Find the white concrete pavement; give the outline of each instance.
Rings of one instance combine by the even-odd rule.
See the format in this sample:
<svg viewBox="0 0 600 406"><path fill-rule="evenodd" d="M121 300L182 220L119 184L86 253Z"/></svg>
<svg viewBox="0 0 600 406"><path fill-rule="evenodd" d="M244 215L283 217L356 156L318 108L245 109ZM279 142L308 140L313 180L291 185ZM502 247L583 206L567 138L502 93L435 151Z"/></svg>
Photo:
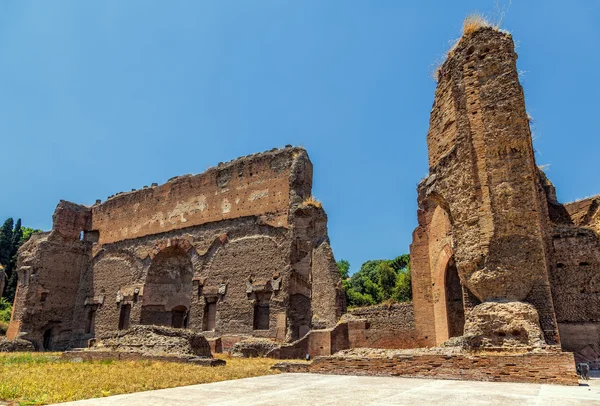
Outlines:
<svg viewBox="0 0 600 406"><path fill-rule="evenodd" d="M282 405L287 406L304 405L432 405L443 406L458 405L462 406L475 405L539 405L543 406L560 405L600 405L600 379L586 381L587 386L561 386L541 384L502 383L405 378L307 374L280 374L275 375L135 393L66 403L61 405L126 405L130 406L209 405Z"/></svg>

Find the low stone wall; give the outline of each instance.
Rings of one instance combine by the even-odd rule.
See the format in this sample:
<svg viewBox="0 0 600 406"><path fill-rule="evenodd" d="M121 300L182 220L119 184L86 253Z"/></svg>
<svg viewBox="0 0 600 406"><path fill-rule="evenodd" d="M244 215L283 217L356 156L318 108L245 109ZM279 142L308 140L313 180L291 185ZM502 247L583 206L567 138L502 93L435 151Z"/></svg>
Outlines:
<svg viewBox="0 0 600 406"><path fill-rule="evenodd" d="M309 372L313 373L359 375L388 376L398 376L441 379L510 382L545 383L567 385L578 385L573 353L558 353L530 354L492 355L452 355L432 354L400 355L389 357L360 357L340 356L318 357L310 364L304 364L282 363L278 364L273 368L288 372Z"/></svg>
<svg viewBox="0 0 600 406"><path fill-rule="evenodd" d="M282 359L304 359L307 354L312 358L319 356L325 356L330 355L338 351L349 348L348 339L348 323L340 323L335 327L330 329L316 330L311 331L301 339L289 344L282 345L266 354L267 357Z"/></svg>
<svg viewBox="0 0 600 406"><path fill-rule="evenodd" d="M105 334L96 339L88 351L135 353L151 356L162 356L167 355L203 357L210 358L212 357L210 346L207 340L202 334L188 330L171 328L151 325L136 325L127 329Z"/></svg>
<svg viewBox="0 0 600 406"><path fill-rule="evenodd" d="M0 352L31 352L35 351L35 348L31 341L19 338L18 337L12 340L5 337L0 337Z"/></svg>
<svg viewBox="0 0 600 406"><path fill-rule="evenodd" d="M402 349L422 347L426 344L421 342L414 325L414 312L412 303L396 303L394 304L382 304L374 306L352 309L342 317L342 322L348 322L348 334L349 348L365 348Z"/></svg>
<svg viewBox="0 0 600 406"><path fill-rule="evenodd" d="M161 356L157 355L147 355L136 352L122 352L100 351L93 351L79 350L77 351L67 351L62 354L63 359L74 361L93 361L116 360L124 361L141 360L172 362L186 363L203 366L222 366L227 364L225 360L211 358L168 355Z"/></svg>

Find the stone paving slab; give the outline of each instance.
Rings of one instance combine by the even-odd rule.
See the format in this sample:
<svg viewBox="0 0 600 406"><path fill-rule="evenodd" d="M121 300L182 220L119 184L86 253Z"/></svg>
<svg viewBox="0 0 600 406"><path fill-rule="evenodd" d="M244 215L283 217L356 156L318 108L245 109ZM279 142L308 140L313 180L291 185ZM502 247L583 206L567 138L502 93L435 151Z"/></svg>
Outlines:
<svg viewBox="0 0 600 406"><path fill-rule="evenodd" d="M389 377L326 375L295 373L274 375L152 391L65 403L61 405L98 405L163 406L188 404L225 406L232 405L283 405L287 406L304 405L342 405L346 406L371 405L457 405L461 406L476 405L541 405L545 406L562 405L600 405L600 380L594 379L586 382L585 386L565 386L538 384L461 381Z"/></svg>

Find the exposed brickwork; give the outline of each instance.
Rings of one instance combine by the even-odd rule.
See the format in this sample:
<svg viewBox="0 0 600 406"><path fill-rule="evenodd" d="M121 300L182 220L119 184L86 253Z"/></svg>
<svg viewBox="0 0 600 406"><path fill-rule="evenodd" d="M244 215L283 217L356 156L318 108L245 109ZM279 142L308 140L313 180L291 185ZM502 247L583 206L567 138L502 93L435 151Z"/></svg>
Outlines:
<svg viewBox="0 0 600 406"><path fill-rule="evenodd" d="M521 382L544 383L567 385L578 385L578 379L575 371L573 355L569 353L550 353L548 354L499 355L401 355L389 357L318 357L310 365L286 363L275 367L286 372L306 372L332 374L417 377L443 379L488 381L499 382Z"/></svg>
<svg viewBox="0 0 600 406"><path fill-rule="evenodd" d="M223 220L251 216L261 216L265 222L276 227L289 227L288 216L290 209L290 155L301 152L289 150L286 154L278 151L253 156L248 159L238 160L212 168L202 174L176 177L165 184L136 191L119 194L98 205L92 206L92 224L91 229L99 232L99 242L102 244L166 232Z"/></svg>
<svg viewBox="0 0 600 406"><path fill-rule="evenodd" d="M389 305L385 304L361 308L352 309L341 319L348 323L348 330L349 348L413 348L420 347L426 344L419 335L415 327L413 308L412 303L397 303Z"/></svg>
<svg viewBox="0 0 600 406"><path fill-rule="evenodd" d="M282 342L295 340L312 328L332 328L345 310L345 299L327 234L327 216L320 206L303 202L311 196L312 165L304 149L288 147L238 159L194 176L188 175L172 179L163 185L117 195L90 208L61 201L55 212L52 232L36 236L20 250L19 267L20 284L15 303L15 313L10 326L11 337L23 331L40 348L62 349L71 346L84 346L88 339L137 324L149 324L188 328L203 332L208 339L223 336L221 347L227 350L235 342L249 336L270 338Z"/></svg>
<svg viewBox="0 0 600 406"><path fill-rule="evenodd" d="M416 328L429 345L439 344L453 336L461 335L465 318L459 312L472 315L465 326L469 334L487 333L503 337L511 334L507 327L496 323L492 329L474 325L486 319L484 314L475 317L476 312L488 312L497 301L514 302L513 317L520 317L520 301L533 304L537 322L531 327L543 333L547 344L558 344L558 334L548 276L550 234L547 207L541 200L542 186L538 179L524 99L516 68L516 54L511 36L491 28L484 28L463 36L441 68L427 138L429 153L429 175L418 186L419 224L413 235L411 257ZM460 281L462 294L450 285L454 265ZM482 302L491 303L486 308L480 307ZM512 305L503 305L502 313Z"/></svg>
<svg viewBox="0 0 600 406"><path fill-rule="evenodd" d="M221 366L226 365L226 361L221 359L184 356L169 356L165 355L161 356L157 355L141 355L136 352L126 353L128 352L90 351L64 351L61 356L64 359L73 361L77 360L90 361L104 361L108 360L131 361L136 361L140 360L153 361L172 362L187 363L202 366Z"/></svg>
<svg viewBox="0 0 600 406"><path fill-rule="evenodd" d="M575 360L590 362L593 368L600 368L600 236L600 197L596 196L571 203L561 204L557 201L554 187L541 170L539 174L545 190L545 198L552 223L552 245L553 249L550 276L554 303L561 341L563 350L575 352Z"/></svg>

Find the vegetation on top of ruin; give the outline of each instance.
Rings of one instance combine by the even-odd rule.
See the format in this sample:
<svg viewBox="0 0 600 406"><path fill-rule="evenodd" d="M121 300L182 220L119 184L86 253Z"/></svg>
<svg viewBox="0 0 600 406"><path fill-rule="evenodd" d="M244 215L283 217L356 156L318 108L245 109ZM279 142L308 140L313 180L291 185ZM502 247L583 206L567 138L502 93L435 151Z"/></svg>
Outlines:
<svg viewBox="0 0 600 406"><path fill-rule="evenodd" d="M341 276L348 307L360 307L374 305L386 302L406 302L412 300L410 264L410 254L403 254L391 260L374 260L366 261L361 267L359 271L349 276L350 263L342 259L336 263Z"/></svg>
<svg viewBox="0 0 600 406"><path fill-rule="evenodd" d="M486 18L486 17L481 14L473 14L468 16L467 16L463 22L462 34L463 36L468 35L482 28L491 27L498 30L500 26L491 24Z"/></svg>
<svg viewBox="0 0 600 406"><path fill-rule="evenodd" d="M311 195L302 202L302 205L305 206L312 206L318 208L322 208L322 203Z"/></svg>
<svg viewBox="0 0 600 406"><path fill-rule="evenodd" d="M494 30L508 34L509 32L500 28L505 15L511 3L509 0L508 4L500 8L497 2L495 6L496 8L492 17L488 17L480 13L474 13L469 15L464 19L463 23L461 36L455 40L451 42L450 48L437 63L432 75L435 81L438 82L440 77L442 65L450 58L462 40L481 29L490 28Z"/></svg>
<svg viewBox="0 0 600 406"><path fill-rule="evenodd" d="M133 361L117 361L110 360L73 362L59 358L60 353L0 353L0 400L25 404L45 404L70 401L150 390L268 375L279 373L269 368L280 360L265 358L245 358L231 357L225 354L216 354L215 358L225 359L227 364L223 366L208 367L189 364L143 360Z"/></svg>

